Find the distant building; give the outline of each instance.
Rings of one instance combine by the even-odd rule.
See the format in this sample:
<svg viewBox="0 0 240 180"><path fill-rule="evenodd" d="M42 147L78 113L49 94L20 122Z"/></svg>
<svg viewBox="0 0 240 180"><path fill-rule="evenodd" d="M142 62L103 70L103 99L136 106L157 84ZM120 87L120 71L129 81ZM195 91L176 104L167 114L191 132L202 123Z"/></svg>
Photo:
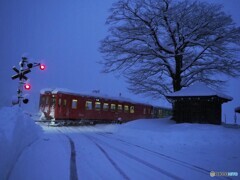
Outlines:
<svg viewBox="0 0 240 180"><path fill-rule="evenodd" d="M195 84L189 87L173 93L166 95L167 98L172 102L174 106L173 111L173 119L178 123L182 123L186 122L191 123L204 123L217 124L221 124L222 104L224 103L232 100L232 97L225 95L210 88L205 85L206 84L200 83L195 83Z"/></svg>
<svg viewBox="0 0 240 180"><path fill-rule="evenodd" d="M235 112L240 113L240 106L236 108L235 107Z"/></svg>

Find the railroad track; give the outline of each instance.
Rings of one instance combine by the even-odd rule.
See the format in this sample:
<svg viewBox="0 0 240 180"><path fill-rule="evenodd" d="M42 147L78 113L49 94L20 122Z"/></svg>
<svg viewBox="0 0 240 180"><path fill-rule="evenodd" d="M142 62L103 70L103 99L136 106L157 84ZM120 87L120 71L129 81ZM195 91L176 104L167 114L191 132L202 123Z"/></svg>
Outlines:
<svg viewBox="0 0 240 180"><path fill-rule="evenodd" d="M137 156L127 152L119 148L117 148L105 142L100 139L90 135L84 135L95 144L96 144L97 147L103 149L105 154L106 152L103 147L104 146L110 148L124 156L141 164L155 171L156 171L162 175L164 175L171 179L178 180L183 180L183 179L179 177L174 174L167 171L149 162L142 159ZM130 178L126 178L127 176L126 174L125 178L125 179L129 179ZM106 155L110 157L108 154Z"/></svg>
<svg viewBox="0 0 240 180"><path fill-rule="evenodd" d="M164 175L170 179L178 180L183 179L170 171L172 170L166 170L160 167L155 163L157 162L148 161L133 153L134 152L127 151L123 148L119 147L119 145L130 146L131 151L132 150L136 149L141 154L145 154L150 153L149 156L155 157L159 159L159 162L162 162L161 159L167 161L170 167L174 167L178 168L182 167L186 169L192 170L196 174L202 174L201 176L210 178L210 170L193 164L188 162L183 161L168 155L153 150L131 142L125 140L115 136L111 135L111 133L103 132L95 132L97 131L89 133L80 132L80 135L85 137L94 144L105 157L108 160L123 179L130 179L129 175L120 164L117 160L114 160L115 156L111 156L111 153L116 152L120 154L121 156L125 156L126 158L141 164L160 174ZM215 177L215 179L231 179L233 178L227 177ZM116 140L119 144L111 143ZM64 127L64 129L68 130L68 127ZM114 150L109 152L109 149Z"/></svg>
<svg viewBox="0 0 240 180"><path fill-rule="evenodd" d="M73 139L69 136L60 130L58 129L59 132L65 136L68 140L69 141L71 150L70 151L70 175L69 179L72 180L78 180L77 168L76 159L76 154L75 145Z"/></svg>
<svg viewBox="0 0 240 180"><path fill-rule="evenodd" d="M199 173L204 174L208 176L210 176L210 170L206 169L190 163L180 160L165 154L155 151L139 145L129 142L120 138L115 137L111 136L111 133L109 133L97 132L96 134L107 139L109 139L122 142L123 143L126 145L138 148L150 153L154 154L159 157L176 164L181 166L192 170ZM226 179L230 180L233 178L227 177L215 177L215 179Z"/></svg>
<svg viewBox="0 0 240 180"><path fill-rule="evenodd" d="M98 144L95 139L89 136L85 135L89 140L93 142L96 146L104 155L110 162L113 166L119 173L124 179L128 180L130 179L124 172L117 164L118 163L114 161L111 157L104 149L100 144L99 146L99 142Z"/></svg>

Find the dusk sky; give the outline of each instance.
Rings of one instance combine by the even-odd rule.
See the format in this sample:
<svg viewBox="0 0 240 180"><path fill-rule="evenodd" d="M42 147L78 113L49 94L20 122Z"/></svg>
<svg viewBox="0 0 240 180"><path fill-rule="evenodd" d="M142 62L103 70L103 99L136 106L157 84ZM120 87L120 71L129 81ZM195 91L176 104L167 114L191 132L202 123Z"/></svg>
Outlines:
<svg viewBox="0 0 240 180"><path fill-rule="evenodd" d="M103 39L107 34L107 27L105 24L106 19L109 14L109 9L116 0L38 0L34 1L30 0L0 0L0 22L1 26L0 31L0 56L1 60L0 73L1 92L0 97L0 107L4 105L10 105L12 96L16 94L18 80L11 80L11 76L15 73L12 69L12 66L17 66L23 54L28 53L29 59L33 62L41 62L46 64L47 68L45 71L41 71L37 68L33 69L33 72L28 75L32 88L30 92L30 103L25 107L37 110L40 90L44 88L57 88L55 87L67 88L76 91L85 91L100 90L101 93L116 96L120 93L124 96L140 101L164 106L168 105L162 100L154 100L140 95L138 96L131 94L127 89L127 85L124 79L117 74L101 74L102 66L96 62L102 60L102 56L98 50L100 45L99 41ZM223 115L226 114L228 119L233 119L233 112L235 107L240 105L240 79L230 79L227 87L225 88L224 93L235 98L232 102L228 103L223 106ZM207 2L215 2L223 4L225 12L232 15L234 21L240 26L240 0L211 0ZM239 115L238 120L240 121Z"/></svg>

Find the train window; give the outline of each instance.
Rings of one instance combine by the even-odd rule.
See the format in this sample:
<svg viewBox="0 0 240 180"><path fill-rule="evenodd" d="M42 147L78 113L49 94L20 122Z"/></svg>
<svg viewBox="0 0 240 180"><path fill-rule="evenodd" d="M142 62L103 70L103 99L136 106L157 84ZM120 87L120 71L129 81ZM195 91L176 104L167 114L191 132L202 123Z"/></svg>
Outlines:
<svg viewBox="0 0 240 180"><path fill-rule="evenodd" d="M111 104L111 110L114 111L116 110L116 104Z"/></svg>
<svg viewBox="0 0 240 180"><path fill-rule="evenodd" d="M63 99L59 98L58 101L58 107L62 106L61 105L61 100Z"/></svg>
<svg viewBox="0 0 240 180"><path fill-rule="evenodd" d="M98 110L98 112L101 108L101 103L99 102L95 102L95 110Z"/></svg>
<svg viewBox="0 0 240 180"><path fill-rule="evenodd" d="M72 109L77 109L77 102L79 102L75 99L73 99L72 102Z"/></svg>
<svg viewBox="0 0 240 180"><path fill-rule="evenodd" d="M103 106L103 110L107 111L109 108L109 104L108 103L104 103Z"/></svg>
<svg viewBox="0 0 240 180"><path fill-rule="evenodd" d="M127 113L129 112L129 106L128 105L124 105L124 112Z"/></svg>
<svg viewBox="0 0 240 180"><path fill-rule="evenodd" d="M143 109L143 114L146 114L146 108Z"/></svg>
<svg viewBox="0 0 240 180"><path fill-rule="evenodd" d="M65 108L67 104L67 100L65 98L63 101L63 105Z"/></svg>
<svg viewBox="0 0 240 180"><path fill-rule="evenodd" d="M134 106L131 106L130 109L130 113L134 113Z"/></svg>
<svg viewBox="0 0 240 180"><path fill-rule="evenodd" d="M90 101L86 101L85 106L86 110L92 110L92 102Z"/></svg>
<svg viewBox="0 0 240 180"><path fill-rule="evenodd" d="M122 111L122 105L120 104L118 104L118 111Z"/></svg>

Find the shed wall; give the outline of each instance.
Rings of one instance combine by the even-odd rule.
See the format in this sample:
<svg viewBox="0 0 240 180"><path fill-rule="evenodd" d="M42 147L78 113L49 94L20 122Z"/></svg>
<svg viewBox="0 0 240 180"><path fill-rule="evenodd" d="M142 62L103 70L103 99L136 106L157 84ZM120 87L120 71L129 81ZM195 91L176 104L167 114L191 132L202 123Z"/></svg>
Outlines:
<svg viewBox="0 0 240 180"><path fill-rule="evenodd" d="M221 103L219 102L199 101L178 101L174 103L174 119L175 119L177 123L182 123L186 122L191 123L204 123L217 124L221 124Z"/></svg>

